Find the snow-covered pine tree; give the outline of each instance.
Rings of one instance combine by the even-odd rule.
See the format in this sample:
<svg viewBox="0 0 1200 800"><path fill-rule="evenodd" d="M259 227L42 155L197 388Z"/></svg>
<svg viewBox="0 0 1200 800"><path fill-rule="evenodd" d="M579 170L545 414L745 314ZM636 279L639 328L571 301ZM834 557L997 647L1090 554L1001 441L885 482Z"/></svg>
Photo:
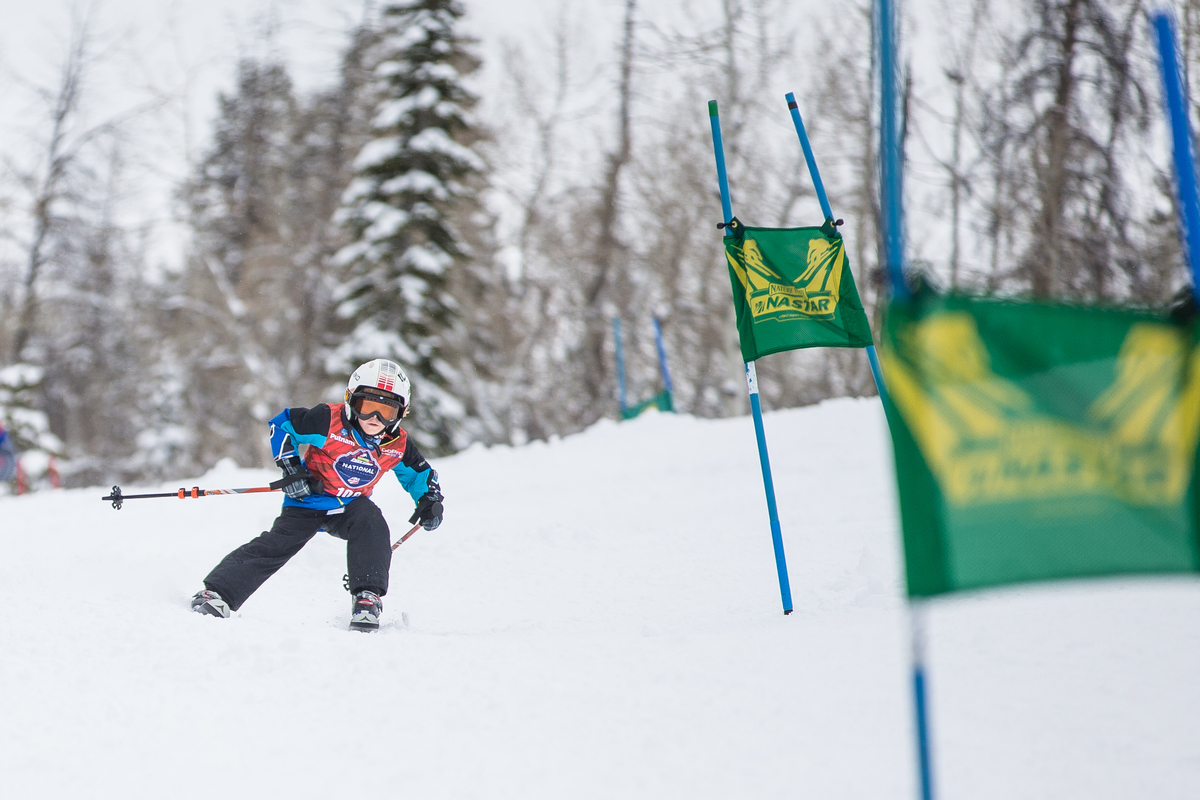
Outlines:
<svg viewBox="0 0 1200 800"><path fill-rule="evenodd" d="M339 216L352 238L335 259L347 271L338 314L350 323L351 335L334 353L329 367L339 375L369 357L392 357L415 377L412 434L432 453L453 450L486 435L475 402L480 377L465 334L466 304L472 303L471 281L480 274L478 261L491 258L478 244L489 240L478 197L484 185L485 163L473 148L483 137L470 111L477 100L462 81L480 65L470 49L472 42L455 30L465 10L457 0L390 0L382 6L375 54L375 108L371 136L354 163L355 176L344 194Z"/></svg>

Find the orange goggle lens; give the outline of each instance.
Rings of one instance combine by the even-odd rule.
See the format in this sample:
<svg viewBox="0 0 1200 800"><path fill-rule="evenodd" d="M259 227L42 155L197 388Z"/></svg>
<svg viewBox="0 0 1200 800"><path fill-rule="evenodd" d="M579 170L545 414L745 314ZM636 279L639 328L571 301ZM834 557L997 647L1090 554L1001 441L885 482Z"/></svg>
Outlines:
<svg viewBox="0 0 1200 800"><path fill-rule="evenodd" d="M395 422L400 417L400 407L396 404L359 396L353 399L352 406L361 419L376 417L383 422Z"/></svg>

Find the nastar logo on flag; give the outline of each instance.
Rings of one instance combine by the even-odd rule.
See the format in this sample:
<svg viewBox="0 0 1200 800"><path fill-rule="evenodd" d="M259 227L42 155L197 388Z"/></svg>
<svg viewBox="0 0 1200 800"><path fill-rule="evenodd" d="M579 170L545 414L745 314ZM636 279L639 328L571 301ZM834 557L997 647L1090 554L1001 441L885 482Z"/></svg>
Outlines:
<svg viewBox="0 0 1200 800"><path fill-rule="evenodd" d="M780 321L803 318L820 319L832 319L838 303L841 273L844 262L843 242L839 239L831 242L822 238L809 240L805 271L789 283L767 264L755 239L747 237L741 247L742 259L737 259L729 250L737 251L736 244L727 250L727 258L744 289L746 299L755 321L771 318Z"/></svg>
<svg viewBox="0 0 1200 800"><path fill-rule="evenodd" d="M844 241L833 226L782 229L748 228L735 221L729 228L732 233L724 238L743 359L748 362L772 353L807 347L867 347L874 341L846 260Z"/></svg>

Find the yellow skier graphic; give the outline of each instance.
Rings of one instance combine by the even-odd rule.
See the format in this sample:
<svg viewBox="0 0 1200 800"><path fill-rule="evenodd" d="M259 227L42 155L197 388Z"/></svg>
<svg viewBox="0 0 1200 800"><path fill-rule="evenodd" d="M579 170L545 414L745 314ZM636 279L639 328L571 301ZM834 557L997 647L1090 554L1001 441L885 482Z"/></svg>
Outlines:
<svg viewBox="0 0 1200 800"><path fill-rule="evenodd" d="M949 503L960 507L1029 499L1103 494L1140 506L1165 506L1179 503L1190 484L1200 422L1200 346L1189 351L1190 342L1182 332L1166 324L1141 323L1131 326L1116 358L1114 382L1087 407L1084 419L1074 420L1040 411L1031 396L1016 384L994 374L986 348L971 314L947 311L898 330L899 346L910 358L902 361L889 349L883 356L890 394Z"/></svg>
<svg viewBox="0 0 1200 800"><path fill-rule="evenodd" d="M748 236L742 243L738 259L727 249L727 259L743 288L747 304L755 321L767 318L784 320L797 318L820 319L832 319L838 304L844 258L843 240L830 241L820 237L809 240L805 269L797 278L789 282L767 263L756 240Z"/></svg>

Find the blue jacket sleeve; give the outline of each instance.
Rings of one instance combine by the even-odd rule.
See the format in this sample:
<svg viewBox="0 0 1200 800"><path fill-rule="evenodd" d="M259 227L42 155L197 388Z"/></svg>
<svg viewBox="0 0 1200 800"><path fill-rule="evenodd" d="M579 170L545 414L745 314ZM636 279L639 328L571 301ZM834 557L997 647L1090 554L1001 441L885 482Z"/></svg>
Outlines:
<svg viewBox="0 0 1200 800"><path fill-rule="evenodd" d="M270 437L273 458L277 461L295 454L295 445L306 444L321 448L325 445L332 411L328 405L322 404L311 409L299 408L286 409L270 421Z"/></svg>
<svg viewBox="0 0 1200 800"><path fill-rule="evenodd" d="M290 409L286 409L270 421L270 438L272 457L277 462L285 458L295 455L295 448L289 432L284 425L290 425Z"/></svg>
<svg viewBox="0 0 1200 800"><path fill-rule="evenodd" d="M410 439L406 445L405 451L401 462L392 470L402 486L415 502L431 491L436 492L441 497L436 471L432 468Z"/></svg>

